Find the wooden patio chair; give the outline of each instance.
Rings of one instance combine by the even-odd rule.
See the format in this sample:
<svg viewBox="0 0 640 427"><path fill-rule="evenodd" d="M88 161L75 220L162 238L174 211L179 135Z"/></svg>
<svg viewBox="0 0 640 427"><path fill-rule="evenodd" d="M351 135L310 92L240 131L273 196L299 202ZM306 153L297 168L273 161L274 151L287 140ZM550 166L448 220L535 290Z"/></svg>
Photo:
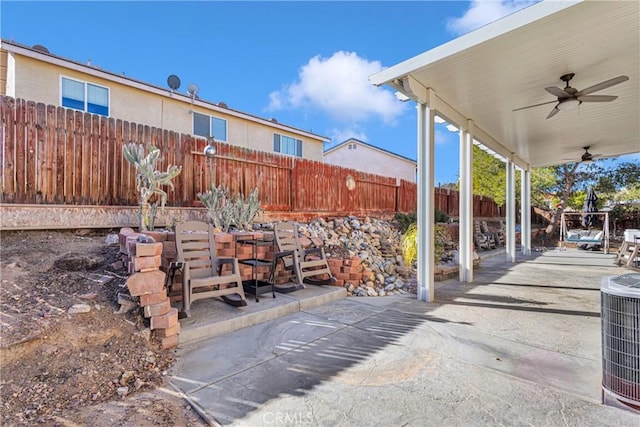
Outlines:
<svg viewBox="0 0 640 427"><path fill-rule="evenodd" d="M482 249L486 250L490 250L490 244L489 237L481 232L480 225L477 220L474 223L474 242L478 250Z"/></svg>
<svg viewBox="0 0 640 427"><path fill-rule="evenodd" d="M313 247L305 249L301 245L298 236L298 229L295 223L290 221L277 223L274 228L274 232L278 251L275 255L274 262L277 264L281 259L286 270L293 271L298 283L303 283L317 285L329 285L335 283L336 279L332 275L328 265L325 253L322 247Z"/></svg>
<svg viewBox="0 0 640 427"><path fill-rule="evenodd" d="M183 309L181 314L186 317L190 317L190 307L193 302L201 299L219 297L229 304L240 307L247 305L241 278L238 261L236 258L230 258L216 257L213 225L198 221L188 221L176 225L176 245L178 262L182 264L182 275L183 279L182 292L182 299ZM237 298L228 298L234 294Z"/></svg>

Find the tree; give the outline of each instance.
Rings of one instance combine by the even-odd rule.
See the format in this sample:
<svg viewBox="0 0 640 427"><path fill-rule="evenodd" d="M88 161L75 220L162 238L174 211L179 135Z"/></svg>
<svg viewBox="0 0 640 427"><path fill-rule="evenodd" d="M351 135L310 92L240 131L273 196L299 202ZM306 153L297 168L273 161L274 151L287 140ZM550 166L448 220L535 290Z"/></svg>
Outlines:
<svg viewBox="0 0 640 427"><path fill-rule="evenodd" d="M544 206L546 201L551 200L554 211L550 224L545 233L554 235L557 231L560 215L569 205L580 210L587 188L591 185L600 196L600 201L609 200L616 201L637 199L634 195L640 194L640 164L626 162L607 167L603 161L597 161L591 164L579 163L568 163L550 167L534 168L531 172L531 196L533 206ZM492 197L500 207L506 201L506 169L504 163L474 146L474 193ZM519 180L519 174L516 174L516 198L520 189Z"/></svg>
<svg viewBox="0 0 640 427"><path fill-rule="evenodd" d="M506 170L504 162L487 153L474 145L473 148L473 190L474 194L486 196L492 198L498 206L503 206L506 202Z"/></svg>

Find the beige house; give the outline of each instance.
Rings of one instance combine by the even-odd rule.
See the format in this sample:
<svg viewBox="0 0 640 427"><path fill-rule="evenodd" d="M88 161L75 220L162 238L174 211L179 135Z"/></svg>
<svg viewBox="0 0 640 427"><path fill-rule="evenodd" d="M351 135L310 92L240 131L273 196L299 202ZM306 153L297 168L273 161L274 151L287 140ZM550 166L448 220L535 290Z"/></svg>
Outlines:
<svg viewBox="0 0 640 427"><path fill-rule="evenodd" d="M162 88L92 66L63 58L52 54L42 46L27 47L11 41L0 40L0 94L17 98L70 108L182 133L205 137L213 136L215 140L260 151L281 153L319 161L323 160L323 145L329 138L279 123L273 119L265 119L231 109L224 103L216 104L199 99L196 92L180 93L169 88Z"/></svg>
<svg viewBox="0 0 640 427"><path fill-rule="evenodd" d="M411 159L391 152L356 139L352 138L324 151L324 162L335 165L355 169L361 171L378 175L393 177L411 182L416 182L416 172L417 162Z"/></svg>

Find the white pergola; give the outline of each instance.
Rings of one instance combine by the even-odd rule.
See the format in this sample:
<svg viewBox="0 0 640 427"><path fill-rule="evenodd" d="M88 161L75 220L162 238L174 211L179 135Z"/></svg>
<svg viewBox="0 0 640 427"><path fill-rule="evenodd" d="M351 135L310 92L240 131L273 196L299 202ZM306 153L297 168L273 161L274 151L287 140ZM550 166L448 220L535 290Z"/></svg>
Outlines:
<svg viewBox="0 0 640 427"><path fill-rule="evenodd" d="M515 234L515 170L522 173L521 209L522 253L531 254L530 171L532 167L546 166L580 160L584 146L590 146L590 152L609 157L640 152L640 2L636 1L543 1L382 71L369 78L373 85L388 85L417 103L418 182L418 300L434 300L434 250L433 232L434 222L434 122L436 115L455 125L460 131L460 236L459 249L460 281L473 282L472 144L480 144L506 161L506 252L508 262L516 261ZM513 112L518 108L555 100L544 88L550 86L565 87L559 76L575 72L571 86L580 90L621 75L629 76L629 80L596 93L619 96L615 101L584 103L572 110L564 110L546 120L555 103Z"/></svg>

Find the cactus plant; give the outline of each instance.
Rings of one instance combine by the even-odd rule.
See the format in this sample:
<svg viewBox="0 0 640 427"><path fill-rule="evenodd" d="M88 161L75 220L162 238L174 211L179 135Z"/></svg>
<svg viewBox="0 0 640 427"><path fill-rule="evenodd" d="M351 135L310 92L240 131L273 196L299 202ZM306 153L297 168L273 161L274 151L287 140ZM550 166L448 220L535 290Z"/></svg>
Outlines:
<svg viewBox="0 0 640 427"><path fill-rule="evenodd" d="M233 226L239 229L250 230L252 221L260 210L260 202L258 198L258 188L254 188L246 199L242 194L237 194L235 200L233 200L227 188L222 185L218 187L212 186L210 190L206 192L197 194L198 198L202 201L207 211L207 217L214 227L224 232L229 231Z"/></svg>
<svg viewBox="0 0 640 427"><path fill-rule="evenodd" d="M173 189L173 184L172 180L181 173L181 166L168 165L166 172L156 171L156 164L160 157L160 149L150 144L146 148L141 144L130 143L122 145L123 155L127 161L135 167L137 172L136 177L136 188L140 195L139 218L139 227L140 231L148 231L154 229L157 212L158 204L157 200L150 204L149 203L154 195L160 198L161 211L164 213L164 209L167 199L167 194L161 187L168 186Z"/></svg>

